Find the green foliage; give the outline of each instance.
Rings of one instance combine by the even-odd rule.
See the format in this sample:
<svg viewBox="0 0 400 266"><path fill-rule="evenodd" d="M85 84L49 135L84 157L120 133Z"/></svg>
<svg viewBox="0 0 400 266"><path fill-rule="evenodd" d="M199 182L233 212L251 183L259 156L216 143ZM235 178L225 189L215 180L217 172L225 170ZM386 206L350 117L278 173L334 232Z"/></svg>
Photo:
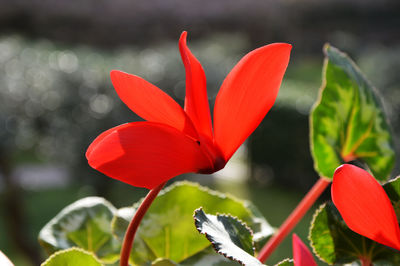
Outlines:
<svg viewBox="0 0 400 266"><path fill-rule="evenodd" d="M207 214L200 208L195 211L194 217L197 230L202 234L204 234L213 246L216 252L230 259L238 262L244 265L264 265L254 257L254 247L252 237L252 231L244 224L236 218L228 215L211 215Z"/></svg>
<svg viewBox="0 0 400 266"><path fill-rule="evenodd" d="M148 263L154 261L158 258L140 236L136 235L129 259L131 264L136 265L140 265ZM118 209L111 223L112 231L115 237L122 243L126 230L135 212L135 208L131 207L127 207Z"/></svg>
<svg viewBox="0 0 400 266"><path fill-rule="evenodd" d="M282 261L275 265L276 266L294 266L294 263L292 259L286 259Z"/></svg>
<svg viewBox="0 0 400 266"><path fill-rule="evenodd" d="M178 264L181 266L204 265L215 266L230 266L234 265L237 266L238 264L239 263L230 260L221 255L216 253L212 246L210 246L193 256L192 256Z"/></svg>
<svg viewBox="0 0 400 266"><path fill-rule="evenodd" d="M163 190L150 207L140 226L134 243L133 250L141 250L141 252L135 252L132 256L135 263L143 262L157 258L163 258L170 259L176 263L180 263L185 260L207 248L210 244L207 240L200 236L193 225L193 211L201 206L209 213L225 212L234 215L248 224L250 228L254 231L258 241L263 241L273 233L273 230L259 212L253 205L238 200L230 196L210 190L195 183L187 182L178 182L173 185ZM122 234L126 229L129 220L133 213L129 216L126 212L125 215L120 215L113 221L113 230L117 236ZM131 209L131 213L136 207Z"/></svg>
<svg viewBox="0 0 400 266"><path fill-rule="evenodd" d="M93 254L84 250L77 248L72 248L60 251L55 253L46 260L41 266L75 266L79 265L92 266L100 266L102 265L96 258Z"/></svg>
<svg viewBox="0 0 400 266"><path fill-rule="evenodd" d="M246 223L249 224L251 229L253 233L253 239L256 250L260 250L266 242L269 237L275 232L274 230L261 213L258 209L252 202L246 201L245 203L244 201L244 206L250 211L251 215L251 221L247 221ZM223 212L225 211L220 211Z"/></svg>
<svg viewBox="0 0 400 266"><path fill-rule="evenodd" d="M388 196L392 202L393 205L396 206L400 204L400 176L397 177L389 181L385 184L384 183L383 187Z"/></svg>
<svg viewBox="0 0 400 266"><path fill-rule="evenodd" d="M39 241L49 255L59 250L67 249L71 247L79 247L83 249L94 253L104 262L110 263L115 262L118 258L120 248L120 244L116 241L111 232L111 228L110 224L116 210L111 204L102 198L94 197L89 197L79 200L65 208L42 229L39 234Z"/></svg>
<svg viewBox="0 0 400 266"><path fill-rule="evenodd" d="M311 225L309 237L315 254L322 260L329 264L341 264L350 263L358 260L361 258L369 258L373 262L387 263L385 265L399 265L400 261L400 254L387 247L358 234L349 229L343 220L332 202L321 205L314 215L314 218Z"/></svg>
<svg viewBox="0 0 400 266"><path fill-rule="evenodd" d="M369 83L352 60L345 54L333 47L326 45L324 51L326 56L323 73L323 84L320 91L320 97L314 107L310 117L311 143L311 150L316 171L323 177L332 178L335 169L344 162L359 160L365 162L376 178L383 180L387 179L394 165L394 151L389 127L380 101L374 89Z"/></svg>
<svg viewBox="0 0 400 266"><path fill-rule="evenodd" d="M147 265L151 263L155 265L192 265L200 262L205 265L231 265L229 261L215 253L210 247L210 243L199 234L193 224L193 211L201 206L209 212L213 213L220 212L229 212L246 222L255 233L258 241L264 242L274 231L253 204L238 200L230 196L202 187L195 183L183 182L178 182L162 191L156 199L144 217L136 235L131 254L130 263L134 265ZM121 246L126 229L136 210L141 200L132 207L127 207L116 210L107 200L96 197L89 197L80 200L66 207L41 230L39 240L41 244L49 254L59 250L77 247L93 253L104 263L115 263L118 259ZM246 250L252 250L253 246L249 245Z"/></svg>
<svg viewBox="0 0 400 266"><path fill-rule="evenodd" d="M170 260L162 258L158 258L160 259L156 259L154 262L153 261L151 265L154 266L176 266L177 264Z"/></svg>
<svg viewBox="0 0 400 266"><path fill-rule="evenodd" d="M400 217L400 176L399 176L394 179L390 180L390 181L383 185L383 187L389 198L390 199L396 213L397 217Z"/></svg>

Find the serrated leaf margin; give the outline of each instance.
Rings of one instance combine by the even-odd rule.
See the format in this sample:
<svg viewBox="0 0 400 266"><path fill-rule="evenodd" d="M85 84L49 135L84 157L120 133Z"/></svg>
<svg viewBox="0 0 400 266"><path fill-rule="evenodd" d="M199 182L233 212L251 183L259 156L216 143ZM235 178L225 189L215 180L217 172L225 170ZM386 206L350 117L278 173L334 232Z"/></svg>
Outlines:
<svg viewBox="0 0 400 266"><path fill-rule="evenodd" d="M328 265L332 265L332 264L328 262L323 258L320 256L315 247L315 244L313 240L312 241L311 233L314 227L315 223L315 221L317 217L325 207L326 207L327 203L322 203L314 213L311 221L311 225L309 229L308 240L310 241L310 245L314 254L322 261L328 264Z"/></svg>
<svg viewBox="0 0 400 266"><path fill-rule="evenodd" d="M88 255L94 256L92 257L100 264L98 265L103 265L97 256L93 253L85 250L81 248L76 247L72 247L67 249L57 251L51 254L41 265L41 266L45 266L49 261L58 255L65 253L67 253L71 251L78 251Z"/></svg>
<svg viewBox="0 0 400 266"><path fill-rule="evenodd" d="M206 232L202 232L199 226L200 221L198 220L196 216L195 216L198 211L202 211L204 212L201 207L194 211L194 213L193 217L195 222L195 226L199 233L205 235L205 236L211 244L216 253L217 253L233 261L235 261L241 264L242 265L246 265L241 261L220 251L216 245L216 244ZM235 219L250 232L250 233L253 238L253 231L243 221L236 217L228 214L221 214L217 213L217 214L213 216L221 216ZM253 251L255 251L254 243L253 239L252 241Z"/></svg>

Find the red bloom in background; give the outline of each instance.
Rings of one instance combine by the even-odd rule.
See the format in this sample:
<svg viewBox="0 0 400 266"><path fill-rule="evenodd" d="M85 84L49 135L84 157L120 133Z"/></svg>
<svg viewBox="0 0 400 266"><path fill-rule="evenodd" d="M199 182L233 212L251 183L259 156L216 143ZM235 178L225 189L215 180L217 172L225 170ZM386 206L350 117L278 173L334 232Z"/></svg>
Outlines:
<svg viewBox="0 0 400 266"><path fill-rule="evenodd" d="M111 177L132 185L151 189L165 181L178 175L189 172L212 173L223 168L236 150L255 129L273 105L289 60L291 45L282 43L271 44L257 49L244 56L226 77L216 98L214 110L214 129L213 131L207 94L205 73L201 65L188 48L186 44L186 32L182 32L179 42L179 48L186 72L186 92L184 110L169 96L157 87L137 76L114 70L111 73L111 80L121 100L134 112L147 121L124 124L105 131L92 142L86 153L89 165L101 172Z"/></svg>
<svg viewBox="0 0 400 266"><path fill-rule="evenodd" d="M382 187L367 171L352 165L345 164L336 169L334 175L331 189L332 199L334 203L348 227L355 232L384 245L400 250L400 231L398 221L393 207L389 198Z"/></svg>
<svg viewBox="0 0 400 266"><path fill-rule="evenodd" d="M292 234L292 245L293 255L294 265L297 266L317 266L317 265L313 257L313 256L307 247L296 234Z"/></svg>

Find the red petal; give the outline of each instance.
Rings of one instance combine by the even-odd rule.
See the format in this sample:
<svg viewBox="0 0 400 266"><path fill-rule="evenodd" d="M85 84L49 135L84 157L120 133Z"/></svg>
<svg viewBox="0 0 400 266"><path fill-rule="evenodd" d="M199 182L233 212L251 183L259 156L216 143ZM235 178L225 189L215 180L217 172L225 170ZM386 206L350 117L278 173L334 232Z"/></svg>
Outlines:
<svg viewBox="0 0 400 266"><path fill-rule="evenodd" d="M313 256L307 247L296 234L292 234L292 243L293 255L294 265L297 266L315 266L317 265L313 257Z"/></svg>
<svg viewBox="0 0 400 266"><path fill-rule="evenodd" d="M251 52L241 59L225 79L217 96L214 111L214 132L216 141L224 153L226 161L228 160L236 150L255 129L259 124L275 102L281 82L289 61L291 45L282 43L275 43L259 48Z"/></svg>
<svg viewBox="0 0 400 266"><path fill-rule="evenodd" d="M186 112L194 124L198 132L212 139L212 127L210 111L207 94L206 83L206 77L203 69L200 63L187 47L186 40L187 33L183 32L179 41L179 48L186 73L186 86L185 109Z"/></svg>
<svg viewBox="0 0 400 266"><path fill-rule="evenodd" d="M362 169L352 165L345 164L336 169L334 175L331 189L332 199L339 212L349 228L357 233L369 238L377 242L391 247L400 250L400 230L395 212L390 200L382 187L369 173Z"/></svg>
<svg viewBox="0 0 400 266"><path fill-rule="evenodd" d="M191 121L182 108L167 94L152 84L137 76L119 71L113 70L111 73L111 79L116 91L121 99L131 110L144 119L148 121L162 123L173 127L197 139L197 134Z"/></svg>
<svg viewBox="0 0 400 266"><path fill-rule="evenodd" d="M145 187L151 189L165 181L183 173L192 172L196 172L202 169L213 167L205 155L201 152L199 146L196 141L188 137L172 127L157 123L149 122L136 122L121 125L104 132L94 140L87 150L86 156L90 166L111 177L134 186Z"/></svg>

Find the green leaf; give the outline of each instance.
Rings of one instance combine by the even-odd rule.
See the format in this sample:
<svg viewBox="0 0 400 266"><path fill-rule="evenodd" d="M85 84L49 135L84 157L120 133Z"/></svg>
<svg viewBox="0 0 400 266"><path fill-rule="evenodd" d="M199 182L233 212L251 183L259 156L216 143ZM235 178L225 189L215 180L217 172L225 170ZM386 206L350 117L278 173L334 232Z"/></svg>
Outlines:
<svg viewBox="0 0 400 266"><path fill-rule="evenodd" d="M383 187L389 198L390 199L395 211L398 218L400 217L400 176L397 177L389 181L385 184L384 183Z"/></svg>
<svg viewBox="0 0 400 266"><path fill-rule="evenodd" d="M102 265L96 258L93 254L84 250L77 248L71 248L65 250L59 251L50 256L45 262L40 265L45 266L75 266L79 265L92 266L100 266Z"/></svg>
<svg viewBox="0 0 400 266"><path fill-rule="evenodd" d="M230 260L221 255L216 253L214 249L210 246L202 251L187 259L186 259L178 264L170 260L162 258L159 258L153 261L151 265L158 265L156 266L163 265L170 266L174 265L185 266L201 266L205 265L210 266L237 266L238 262ZM148 265L148 263L141 263L133 265Z"/></svg>
<svg viewBox="0 0 400 266"><path fill-rule="evenodd" d="M137 265L143 265L152 261L156 260L157 258L141 237L137 234L135 237L134 244L129 258L130 264ZM126 207L117 210L111 224L113 235L122 243L126 230L135 212L135 208L131 207Z"/></svg>
<svg viewBox="0 0 400 266"><path fill-rule="evenodd" d="M135 208L131 207L123 207L125 208L121 208L116 211L111 223L112 231L112 232L117 239L122 242L127 228L135 212Z"/></svg>
<svg viewBox="0 0 400 266"><path fill-rule="evenodd" d="M216 253L214 249L210 246L205 249L178 264L181 266L191 266L195 265L200 266L204 265L211 266L229 266L238 265L238 263L230 260L221 255Z"/></svg>
<svg viewBox="0 0 400 266"><path fill-rule="evenodd" d="M261 250L261 249L269 238L271 236L272 236L275 231L263 216L261 213L253 203L245 200L244 204L247 209L251 212L252 216L251 223L250 227L253 233L253 240L257 251Z"/></svg>
<svg viewBox="0 0 400 266"><path fill-rule="evenodd" d="M286 259L282 261L275 265L276 266L294 266L294 262L293 259Z"/></svg>
<svg viewBox="0 0 400 266"><path fill-rule="evenodd" d="M321 205L314 215L314 217L310 229L310 233L309 237L315 254L322 260L329 264L341 264L350 263L359 260L359 258L370 258L372 262L385 262L391 265L400 265L400 254L387 247L362 236L349 229L341 217L333 203L329 201L329 203Z"/></svg>
<svg viewBox="0 0 400 266"><path fill-rule="evenodd" d="M196 228L200 233L205 235L207 239L211 242L216 252L230 259L238 262L244 265L264 265L254 257L254 249L252 237L252 231L244 224L236 218L228 215L213 215L207 214L200 208L195 211L194 217Z"/></svg>
<svg viewBox="0 0 400 266"><path fill-rule="evenodd" d="M388 196L394 205L396 205L400 203L400 176L397 177L389 181L383 185L383 187Z"/></svg>
<svg viewBox="0 0 400 266"><path fill-rule="evenodd" d="M189 182L178 182L173 185L163 190L153 203L144 217L136 235L133 248L134 263L138 264L152 261L156 258L164 258L172 260L176 263L180 263L207 248L211 244L198 233L193 225L193 211L200 207L209 213L213 214L218 213L229 213L237 217L246 223L258 237L257 239L261 241L273 234L274 230L260 214L256 208L249 203L238 200L231 196L216 192L200 186L198 184ZM114 220L113 225L115 234L118 235L118 232L125 232L127 226L129 222L129 217L120 217L117 219L125 219L125 225L122 221ZM132 212L139 204L138 202L131 211Z"/></svg>
<svg viewBox="0 0 400 266"><path fill-rule="evenodd" d="M394 165L394 150L389 127L384 111L375 90L361 73L359 69L349 57L332 46L326 45L324 51L326 55L323 73L323 84L320 90L320 97L313 108L310 118L310 124L311 150L314 161L315 168L319 175L328 178L332 178L335 169L344 162L359 160L367 165L375 177L381 180L387 179Z"/></svg>
<svg viewBox="0 0 400 266"><path fill-rule="evenodd" d="M111 263L116 261L119 257L120 244L113 236L111 232L111 221L116 211L115 207L103 198L95 197L88 197L77 201L65 208L42 229L39 234L39 241L49 255L59 250L67 249L71 247L79 247L83 249L95 253L104 263Z"/></svg>
<svg viewBox="0 0 400 266"><path fill-rule="evenodd" d="M175 266L179 265L177 264L172 261L168 259L160 258L156 259L154 262L153 261L151 265L154 266Z"/></svg>

